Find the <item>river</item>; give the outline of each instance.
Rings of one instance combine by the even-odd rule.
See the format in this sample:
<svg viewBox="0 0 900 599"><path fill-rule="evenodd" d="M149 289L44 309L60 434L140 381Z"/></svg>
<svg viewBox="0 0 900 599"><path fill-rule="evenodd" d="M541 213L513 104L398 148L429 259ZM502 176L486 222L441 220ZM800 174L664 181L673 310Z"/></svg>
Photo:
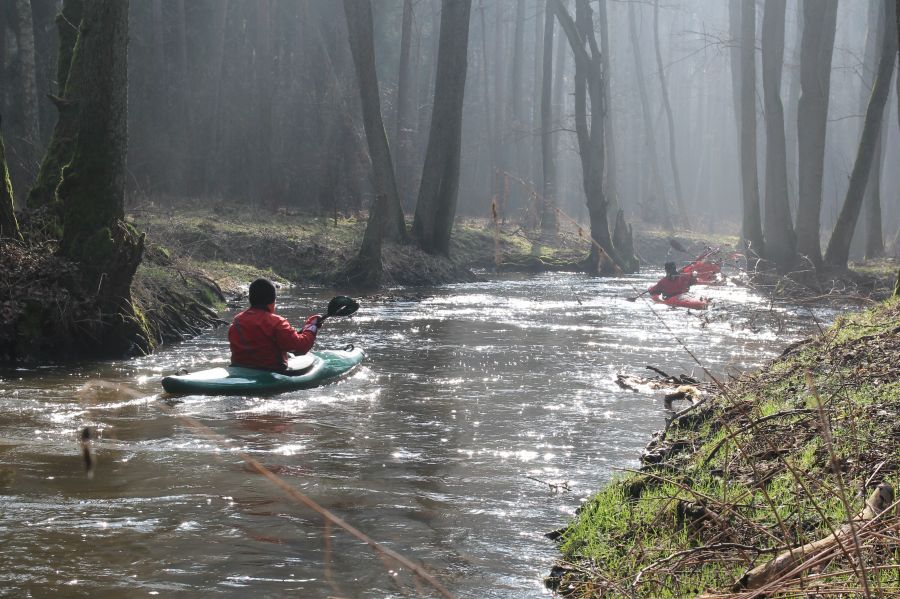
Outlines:
<svg viewBox="0 0 900 599"><path fill-rule="evenodd" d="M345 380L329 386L270 397L187 397L177 403L160 400L159 378L180 368L195 370L225 363L228 351L225 327L147 357L123 361L0 371L0 596L23 597L435 597L433 590L340 529L325 526L319 516L283 494L241 460L238 449L252 456L282 479L369 536L424 567L458 598L521 598L547 596L542 581L558 552L544 534L565 524L582 501L620 470L636 467L641 450L666 417L661 397L622 390L615 382L617 372L646 374L645 364L676 373L703 374L673 334L715 375L726 378L761 363L817 326L810 312L775 308L741 287L700 288L715 301L707 315L622 299L647 286L648 276L598 280L572 274L547 274L428 289L403 289L366 301L354 317L328 321L318 340L324 348L355 344L368 352L363 366ZM296 322L328 302L329 290L292 290L280 297L278 311ZM96 429L94 476L85 475L77 437L85 425ZM213 438L187 416L216 432ZM565 482L568 490L548 486Z"/></svg>

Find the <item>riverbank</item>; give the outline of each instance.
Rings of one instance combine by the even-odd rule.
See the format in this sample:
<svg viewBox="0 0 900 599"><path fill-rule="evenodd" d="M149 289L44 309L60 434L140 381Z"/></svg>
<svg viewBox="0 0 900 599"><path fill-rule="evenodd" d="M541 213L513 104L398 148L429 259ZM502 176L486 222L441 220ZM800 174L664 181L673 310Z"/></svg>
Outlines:
<svg viewBox="0 0 900 599"><path fill-rule="evenodd" d="M900 297L895 297L871 310L843 317L818 336L790 345L781 356L760 370L725 385L711 384L687 393L696 400L676 414L667 429L653 439L638 471L625 473L584 504L573 522L556 534L563 556L547 583L565 597L581 598L605 596L651 597L720 596L748 591L850 596L900 592L900 568L895 557L900 541L893 501L900 471L900 455L895 444L900 432Z"/></svg>

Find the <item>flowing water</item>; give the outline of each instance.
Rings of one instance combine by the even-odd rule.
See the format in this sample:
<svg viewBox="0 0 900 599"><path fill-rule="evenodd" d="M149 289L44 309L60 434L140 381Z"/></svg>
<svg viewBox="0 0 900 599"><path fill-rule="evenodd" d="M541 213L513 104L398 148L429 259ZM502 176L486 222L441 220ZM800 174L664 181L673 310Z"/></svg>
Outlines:
<svg viewBox="0 0 900 599"><path fill-rule="evenodd" d="M703 373L673 337L677 336L713 374L726 377L759 364L816 326L812 314L775 309L740 287L700 288L717 301L707 315L622 299L647 285L646 276L603 281L570 274L551 274L421 290L396 290L397 296L370 299L352 319L331 319L318 339L323 348L353 343L367 350L366 362L352 376L330 386L269 397L188 397L170 406L159 398L159 378L180 368L195 370L225 363L228 351L225 328L138 360L0 372L0 596L180 597L436 597L427 586L279 491L241 459L238 450L248 453L288 483L379 542L422 565L458 597L520 598L546 596L542 580L558 553L544 534L565 524L582 501L623 468L636 468L641 449L667 417L660 396L623 391L615 382L617 372L644 374L646 364L674 373ZM296 323L328 300L329 290L290 290L277 309ZM97 430L95 473L87 478L77 440L84 425ZM214 430L218 438L193 425L192 419ZM549 486L567 481L569 491Z"/></svg>

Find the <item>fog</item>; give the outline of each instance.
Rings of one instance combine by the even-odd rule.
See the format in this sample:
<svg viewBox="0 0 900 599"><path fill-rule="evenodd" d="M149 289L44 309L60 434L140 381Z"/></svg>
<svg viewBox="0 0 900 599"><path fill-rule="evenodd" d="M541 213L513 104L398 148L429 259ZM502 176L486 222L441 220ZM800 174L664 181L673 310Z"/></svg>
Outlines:
<svg viewBox="0 0 900 599"><path fill-rule="evenodd" d="M136 0L130 7L128 197L132 206L148 200L175 202L196 199L332 214L366 211L375 196L344 12L340 2L280 0ZM741 233L740 119L736 71L740 41L729 11L739 11L740 0L607 0L608 38L604 38L598 2L590 2L596 36L608 49L605 185L609 202L640 228L688 227L699 232ZM505 223L534 225L541 188L541 66L546 5L545 0L474 0L471 5L457 217L490 218L493 206ZM37 172L57 116L47 94L62 95L56 80L57 35L54 17L62 3L50 0L0 1L0 106L12 180L20 209ZM439 0L411 1L408 78L411 112L397 125L404 0L373 1L376 63L382 112L404 208L411 213L427 147L434 90L441 8ZM857 153L877 55L865 46L877 35L881 0L839 2L827 113L821 220L822 241L826 243L843 203ZM552 128L556 137L557 199L562 212L584 222L588 219L575 120L575 64L571 48L558 24L554 28ZM797 125L803 12L799 0L787 0L781 98L784 108L789 199L796 219L798 187ZM900 172L900 144L895 89L892 85L884 115L880 181L883 235L889 247L900 225ZM766 124L760 44L764 11L772 2L756 2L756 78L757 176L761 206L765 206ZM19 7L31 4L35 91L29 89ZM670 103L675 140L671 143L656 54L657 45ZM679 220L675 165L688 222ZM853 254L860 256L863 234L855 235ZM654 10L658 10L657 38L654 34ZM574 14L574 2L562 2Z"/></svg>

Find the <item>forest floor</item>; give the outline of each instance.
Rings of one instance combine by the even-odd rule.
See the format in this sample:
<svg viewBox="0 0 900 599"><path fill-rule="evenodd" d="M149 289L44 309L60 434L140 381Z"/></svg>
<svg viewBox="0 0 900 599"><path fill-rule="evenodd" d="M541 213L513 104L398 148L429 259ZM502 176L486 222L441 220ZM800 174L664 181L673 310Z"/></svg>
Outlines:
<svg viewBox="0 0 900 599"><path fill-rule="evenodd" d="M547 584L569 598L609 596L645 597L722 596L895 596L900 594L900 523L893 496L900 481L900 360L900 296L866 311L842 317L820 335L788 346L784 353L759 371L725 384L714 383L675 388L680 381L671 380L670 392L691 400L648 445L639 470L626 472L585 503L568 527L553 534L564 556L552 572Z"/></svg>

